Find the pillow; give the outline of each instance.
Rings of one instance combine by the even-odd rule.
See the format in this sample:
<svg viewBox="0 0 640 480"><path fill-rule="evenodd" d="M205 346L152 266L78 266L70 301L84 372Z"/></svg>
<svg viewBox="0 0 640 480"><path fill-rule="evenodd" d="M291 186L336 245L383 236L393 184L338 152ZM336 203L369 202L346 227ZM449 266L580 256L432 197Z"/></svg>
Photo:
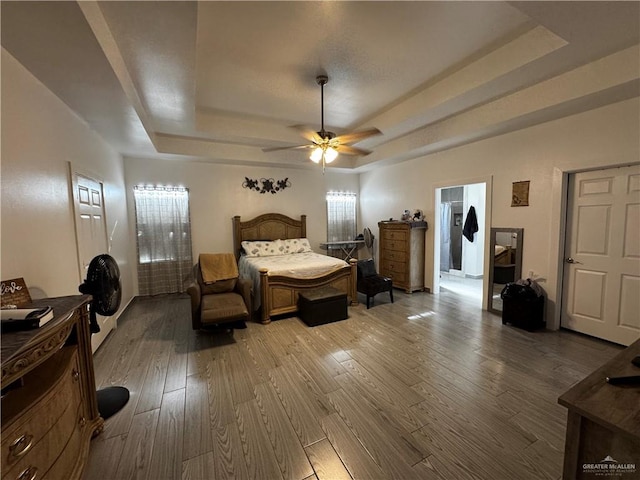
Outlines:
<svg viewBox="0 0 640 480"><path fill-rule="evenodd" d="M282 240L274 240L270 241L244 241L240 243L247 257L261 257L279 255L283 254L282 247Z"/></svg>
<svg viewBox="0 0 640 480"><path fill-rule="evenodd" d="M308 252L312 252L310 244L307 238L297 238L295 239L289 239L281 240L283 247L282 253L286 254L303 253Z"/></svg>

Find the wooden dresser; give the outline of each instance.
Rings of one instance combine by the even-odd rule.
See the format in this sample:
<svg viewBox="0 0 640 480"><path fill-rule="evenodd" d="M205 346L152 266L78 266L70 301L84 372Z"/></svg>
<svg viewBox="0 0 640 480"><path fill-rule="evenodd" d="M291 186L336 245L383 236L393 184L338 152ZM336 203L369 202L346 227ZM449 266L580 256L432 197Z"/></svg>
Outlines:
<svg viewBox="0 0 640 480"><path fill-rule="evenodd" d="M49 305L54 309L54 318L39 329L2 334L1 356L2 368L1 428L1 465L2 479L52 479L80 479L88 456L91 437L102 430L104 422L98 413L90 339L88 311L89 294L36 300L32 303L34 307Z"/></svg>
<svg viewBox="0 0 640 480"><path fill-rule="evenodd" d="M563 479L591 479L601 477L605 478L640 479L640 385L612 385L605 382L607 377L640 375L640 369L631 363L632 359L640 354L640 339L576 385L559 397L558 403L568 408Z"/></svg>
<svg viewBox="0 0 640 480"><path fill-rule="evenodd" d="M380 254L379 267L379 273L392 279L393 286L404 289L407 293L424 290L425 235L427 228L427 222L382 221L378 223L379 229L379 248Z"/></svg>

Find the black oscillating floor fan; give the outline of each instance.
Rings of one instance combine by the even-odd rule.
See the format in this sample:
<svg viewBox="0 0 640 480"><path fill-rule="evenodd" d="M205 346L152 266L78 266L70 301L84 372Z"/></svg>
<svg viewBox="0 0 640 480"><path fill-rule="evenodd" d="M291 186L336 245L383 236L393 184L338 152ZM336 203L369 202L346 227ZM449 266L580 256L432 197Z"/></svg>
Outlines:
<svg viewBox="0 0 640 480"><path fill-rule="evenodd" d="M90 327L91 333L98 333L100 329L96 315L110 316L116 314L121 302L121 289L119 268L114 258L107 254L101 254L91 260L87 273L87 277L83 284L79 286L79 292L93 296L90 306ZM101 416L106 419L121 410L128 401L130 394L126 388L118 386L112 386L97 391L97 397L98 409Z"/></svg>

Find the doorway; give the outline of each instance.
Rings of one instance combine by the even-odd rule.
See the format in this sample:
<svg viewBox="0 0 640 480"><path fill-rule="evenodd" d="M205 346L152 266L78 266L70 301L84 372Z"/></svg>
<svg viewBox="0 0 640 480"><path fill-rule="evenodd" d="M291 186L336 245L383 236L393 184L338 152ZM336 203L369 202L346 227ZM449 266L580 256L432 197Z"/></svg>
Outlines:
<svg viewBox="0 0 640 480"><path fill-rule="evenodd" d="M486 219L487 191L486 182L470 183L436 188L435 193L436 218L434 234L434 293L438 293L441 289L467 300L481 308L485 301L483 293L484 288L485 227Z"/></svg>

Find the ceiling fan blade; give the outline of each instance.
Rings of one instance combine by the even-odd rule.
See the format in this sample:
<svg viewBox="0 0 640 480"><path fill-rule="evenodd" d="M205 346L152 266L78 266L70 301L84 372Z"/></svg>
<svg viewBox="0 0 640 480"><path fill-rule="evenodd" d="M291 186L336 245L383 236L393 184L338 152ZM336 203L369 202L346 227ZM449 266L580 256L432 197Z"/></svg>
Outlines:
<svg viewBox="0 0 640 480"><path fill-rule="evenodd" d="M382 134L382 132L376 128L372 128L367 130L341 135L335 138L340 144L351 143L362 140L369 137Z"/></svg>
<svg viewBox="0 0 640 480"><path fill-rule="evenodd" d="M295 129L300 133L302 137L316 144L322 143L322 139L317 132L312 130L310 127L302 125L296 125L291 128Z"/></svg>
<svg viewBox="0 0 640 480"><path fill-rule="evenodd" d="M299 146L279 147L263 148L262 151L266 153L276 151L278 151L296 149L306 149L314 147L314 145L297 145Z"/></svg>
<svg viewBox="0 0 640 480"><path fill-rule="evenodd" d="M345 145L337 145L335 148L339 154L350 155L359 155L363 156L371 153L371 151L351 146Z"/></svg>

